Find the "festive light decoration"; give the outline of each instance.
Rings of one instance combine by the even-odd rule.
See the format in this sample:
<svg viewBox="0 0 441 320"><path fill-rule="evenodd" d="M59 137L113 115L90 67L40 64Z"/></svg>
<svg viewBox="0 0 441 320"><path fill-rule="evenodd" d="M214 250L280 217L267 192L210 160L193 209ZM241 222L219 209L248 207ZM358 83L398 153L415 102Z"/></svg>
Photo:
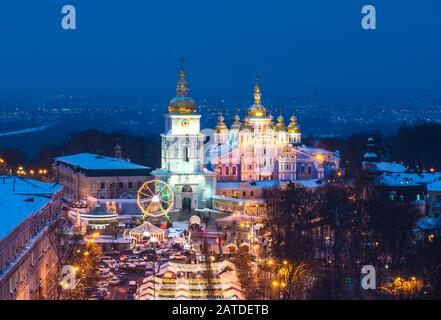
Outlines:
<svg viewBox="0 0 441 320"><path fill-rule="evenodd" d="M159 180L152 180L143 184L138 191L137 196L137 203L143 214L142 219L145 220L147 216L154 217L159 217L164 216L169 220L168 213L172 209L174 201L174 194L171 186L163 181Z"/></svg>

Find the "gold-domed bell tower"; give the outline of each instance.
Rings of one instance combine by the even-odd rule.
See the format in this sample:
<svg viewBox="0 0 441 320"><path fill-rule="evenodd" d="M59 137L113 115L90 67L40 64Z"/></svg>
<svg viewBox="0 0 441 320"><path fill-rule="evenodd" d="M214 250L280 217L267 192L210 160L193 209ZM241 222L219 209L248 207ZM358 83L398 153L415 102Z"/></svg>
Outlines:
<svg viewBox="0 0 441 320"><path fill-rule="evenodd" d="M174 208L191 210L197 208L211 207L211 199L213 194L215 194L216 180L216 174L206 169L204 165L204 147L205 135L200 132L200 123L201 115L197 114L197 109L195 101L188 96L189 87L185 77L185 73L182 68L179 74L179 78L176 88L176 96L168 103L168 112L165 116L165 133L161 134L162 140L161 163L161 168L152 172L156 179L162 180L170 184L175 194L175 199Z"/></svg>
<svg viewBox="0 0 441 320"><path fill-rule="evenodd" d="M297 119L293 114L290 118L290 122L288 126L288 128L289 142L294 145L300 145L301 143L301 134L300 129L297 123Z"/></svg>

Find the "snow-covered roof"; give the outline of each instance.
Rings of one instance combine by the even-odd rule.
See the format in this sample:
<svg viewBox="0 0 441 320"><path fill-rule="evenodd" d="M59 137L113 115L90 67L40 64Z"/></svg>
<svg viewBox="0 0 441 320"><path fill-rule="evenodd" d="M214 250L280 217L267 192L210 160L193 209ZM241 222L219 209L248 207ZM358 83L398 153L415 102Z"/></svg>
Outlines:
<svg viewBox="0 0 441 320"><path fill-rule="evenodd" d="M416 224L417 226L416 231L431 230L436 229L440 229L441 227L441 220L438 216L438 218L429 217L431 218L424 218L417 221Z"/></svg>
<svg viewBox="0 0 441 320"><path fill-rule="evenodd" d="M225 196L221 195L213 195L213 199L216 200L220 200L237 203L241 203L245 201L247 203L264 203L265 201L261 199L245 199L230 197Z"/></svg>
<svg viewBox="0 0 441 320"><path fill-rule="evenodd" d="M249 188L260 189L265 188L278 187L282 181L278 180L265 180L264 181L260 181L232 182L218 182L216 188L219 189L242 188Z"/></svg>
<svg viewBox="0 0 441 320"><path fill-rule="evenodd" d="M437 192L441 192L441 181L439 180L437 181L436 181L432 183L427 185L427 189L428 191Z"/></svg>
<svg viewBox="0 0 441 320"><path fill-rule="evenodd" d="M116 170L139 169L151 169L148 167L144 166L133 163L127 160L115 158L88 153L81 153L72 155L55 158L56 161L73 166L81 168L88 170Z"/></svg>
<svg viewBox="0 0 441 320"><path fill-rule="evenodd" d="M390 162L374 162L373 161L372 166L374 166L378 172L379 171L390 173L403 173L408 169L403 165L398 163Z"/></svg>
<svg viewBox="0 0 441 320"><path fill-rule="evenodd" d="M298 184L304 187L309 189L316 188L323 186L322 182L320 180L314 179L305 179L303 180L293 180L292 183Z"/></svg>
<svg viewBox="0 0 441 320"><path fill-rule="evenodd" d="M302 180L294 180L290 181L274 180L255 181L235 182L218 182L216 187L219 191L221 189L242 188L259 189L275 187L280 187L284 186L290 182L300 185L306 188L316 188L322 186L320 180L314 179L306 179Z"/></svg>
<svg viewBox="0 0 441 320"><path fill-rule="evenodd" d="M381 178L381 184L389 186L410 186L425 185L429 185L441 179L441 173L393 173L390 175L383 175Z"/></svg>
<svg viewBox="0 0 441 320"><path fill-rule="evenodd" d="M2 239L6 236L26 218L37 212L51 202L51 196L61 189L61 185L55 184L12 176L0 176L0 217L1 221L0 226L0 239Z"/></svg>
<svg viewBox="0 0 441 320"><path fill-rule="evenodd" d="M378 158L377 154L372 152L366 152L363 157L366 158Z"/></svg>

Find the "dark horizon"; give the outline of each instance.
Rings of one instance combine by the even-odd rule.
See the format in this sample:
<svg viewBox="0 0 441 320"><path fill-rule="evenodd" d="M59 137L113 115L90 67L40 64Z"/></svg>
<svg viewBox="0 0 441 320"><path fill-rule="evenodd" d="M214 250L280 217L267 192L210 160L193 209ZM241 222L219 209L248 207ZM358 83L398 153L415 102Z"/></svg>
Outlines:
<svg viewBox="0 0 441 320"><path fill-rule="evenodd" d="M320 0L292 2L285 1L269 6L264 1L225 1L221 3L208 3L204 1L148 3L138 0L132 2L130 6L122 3L92 3L81 0L69 1L77 9L77 30L62 30L60 25L62 1L35 2L27 0L5 4L0 16L0 34L4 43L0 56L0 94L11 92L32 92L39 95L59 94L81 96L101 96L158 97L166 102L173 96L181 56L185 57L185 66L191 88L190 95L196 99L211 98L250 101L256 72L259 71L264 101L306 99L336 103L340 101L403 101L428 97L437 100L441 99L441 64L439 60L441 49L441 24L437 13L441 11L441 2L434 0L427 0L417 6L411 1L370 1L377 9L377 30L366 31L361 28L361 8L367 1L347 1L337 5Z"/></svg>

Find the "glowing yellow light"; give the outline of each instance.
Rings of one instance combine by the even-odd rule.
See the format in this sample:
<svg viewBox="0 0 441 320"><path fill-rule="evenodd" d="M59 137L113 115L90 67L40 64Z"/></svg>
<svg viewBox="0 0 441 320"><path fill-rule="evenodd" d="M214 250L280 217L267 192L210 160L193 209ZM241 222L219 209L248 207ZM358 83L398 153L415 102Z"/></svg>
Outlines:
<svg viewBox="0 0 441 320"><path fill-rule="evenodd" d="M278 286L278 282L274 280L272 283L273 286L276 287Z"/></svg>
<svg viewBox="0 0 441 320"><path fill-rule="evenodd" d="M284 265L287 265L288 263L287 259L286 261L285 259L283 262Z"/></svg>
<svg viewBox="0 0 441 320"><path fill-rule="evenodd" d="M83 255L88 256L89 254L89 252L87 251L83 253L85 254Z"/></svg>
<svg viewBox="0 0 441 320"><path fill-rule="evenodd" d="M342 176L342 172L338 171L337 174L337 176L341 177Z"/></svg>
<svg viewBox="0 0 441 320"><path fill-rule="evenodd" d="M318 154L314 157L318 160L323 160L324 158L322 154Z"/></svg>

